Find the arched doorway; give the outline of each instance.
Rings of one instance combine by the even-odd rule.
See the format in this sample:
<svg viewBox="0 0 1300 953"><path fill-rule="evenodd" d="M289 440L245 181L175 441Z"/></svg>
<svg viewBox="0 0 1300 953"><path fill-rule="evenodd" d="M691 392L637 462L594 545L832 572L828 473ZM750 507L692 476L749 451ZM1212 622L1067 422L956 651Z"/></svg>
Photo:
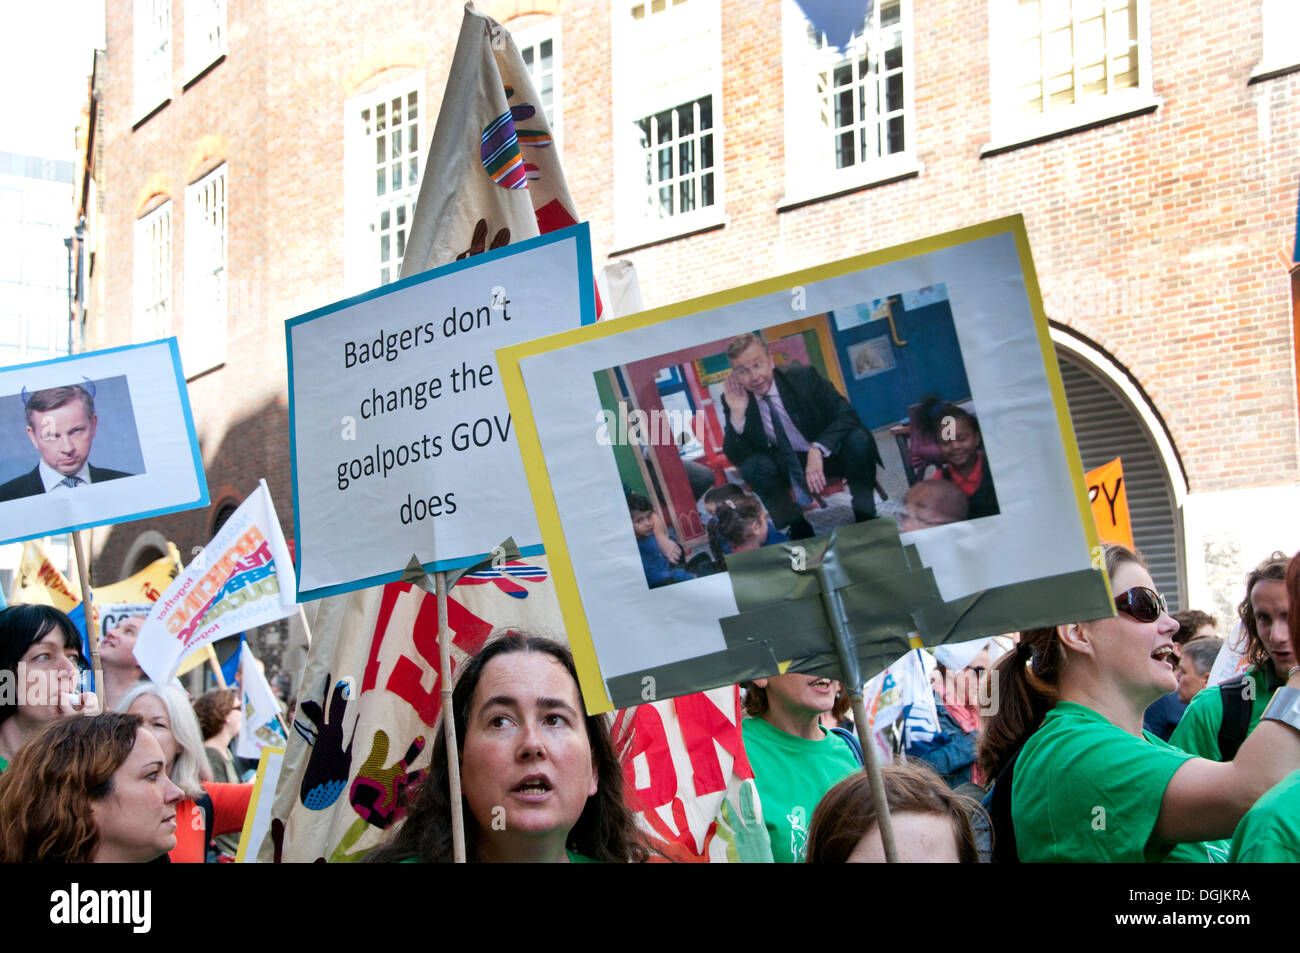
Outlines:
<svg viewBox="0 0 1300 953"><path fill-rule="evenodd" d="M1053 325L1052 332L1067 400L1084 469L1088 471L1119 456L1122 461L1135 544L1147 560L1157 588L1166 595L1171 611L1184 607L1187 580L1182 529L1182 503L1187 485L1184 469L1166 429L1140 387L1110 355L1073 330Z"/></svg>

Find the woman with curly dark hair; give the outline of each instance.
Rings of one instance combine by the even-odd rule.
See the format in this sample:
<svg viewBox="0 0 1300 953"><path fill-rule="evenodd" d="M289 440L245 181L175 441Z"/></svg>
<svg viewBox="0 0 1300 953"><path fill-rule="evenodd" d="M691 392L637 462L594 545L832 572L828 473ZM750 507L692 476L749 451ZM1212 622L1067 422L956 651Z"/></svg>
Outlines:
<svg viewBox="0 0 1300 953"><path fill-rule="evenodd" d="M0 778L0 862L151 862L166 853L176 844L177 805L184 793L167 778L161 746L136 715L114 713L57 721L38 730Z"/></svg>
<svg viewBox="0 0 1300 953"><path fill-rule="evenodd" d="M623 775L603 716L586 716L572 656L565 646L547 639L510 632L489 642L462 670L453 692L452 711L459 746L467 860L478 862L641 862L649 854L623 798ZM445 733L438 728L428 775L415 790L407 817L390 842L371 854L370 861L450 862L453 858L450 790Z"/></svg>

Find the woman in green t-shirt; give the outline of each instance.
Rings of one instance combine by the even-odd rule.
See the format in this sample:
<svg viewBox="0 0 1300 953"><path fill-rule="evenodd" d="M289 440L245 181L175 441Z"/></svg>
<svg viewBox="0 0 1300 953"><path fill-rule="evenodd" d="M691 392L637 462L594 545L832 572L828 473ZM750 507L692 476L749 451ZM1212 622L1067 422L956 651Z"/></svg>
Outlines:
<svg viewBox="0 0 1300 953"><path fill-rule="evenodd" d="M1119 614L1113 617L1023 632L1019 646L997 665L998 709L986 726L980 752L980 765L1000 786L1010 782L1010 810L1018 858L1023 861L1206 861L1226 859L1227 839L1242 816L1263 793L1300 765L1300 725L1295 724L1296 699L1300 697L1300 667L1294 668L1259 728L1244 742L1234 762L1222 763L1196 758L1143 731L1142 716L1149 703L1176 688L1171 649L1178 624L1170 618L1141 557L1123 546L1105 546L1106 565ZM1015 758L1010 777L1000 775Z"/></svg>
<svg viewBox="0 0 1300 953"><path fill-rule="evenodd" d="M573 658L566 646L550 640L511 632L488 642L476 657L466 662L455 685L451 706L459 752L466 858L473 862L624 862L645 860L648 853L623 796L624 778L603 716L586 716ZM372 861L450 862L453 858L450 785L445 734L439 723L428 774L413 791L409 813L390 841L369 856Z"/></svg>

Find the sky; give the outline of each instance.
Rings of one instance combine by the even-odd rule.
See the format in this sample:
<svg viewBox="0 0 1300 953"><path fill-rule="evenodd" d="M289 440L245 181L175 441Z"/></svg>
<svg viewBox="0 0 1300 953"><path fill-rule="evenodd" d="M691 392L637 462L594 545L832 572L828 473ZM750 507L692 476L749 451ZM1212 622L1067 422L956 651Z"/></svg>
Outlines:
<svg viewBox="0 0 1300 953"><path fill-rule="evenodd" d="M0 151L71 160L76 157L75 128L88 93L88 79L93 67L93 50L104 46L104 0L6 0L4 7L4 29L0 31Z"/></svg>

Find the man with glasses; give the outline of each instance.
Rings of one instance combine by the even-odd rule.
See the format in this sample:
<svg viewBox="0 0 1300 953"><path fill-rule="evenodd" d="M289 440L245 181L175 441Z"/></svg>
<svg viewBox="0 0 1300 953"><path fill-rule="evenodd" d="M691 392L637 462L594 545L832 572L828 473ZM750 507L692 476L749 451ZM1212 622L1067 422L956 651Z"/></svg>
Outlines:
<svg viewBox="0 0 1300 953"><path fill-rule="evenodd" d="M1255 729L1274 691L1287 681L1288 673L1296 663L1296 654L1290 638L1287 619L1290 608L1285 583L1286 556L1276 551L1247 576L1246 596L1237 610L1248 640L1247 655L1252 665L1241 677L1221 684L1218 691L1202 691L1194 697L1170 738L1170 743L1185 751L1217 761L1231 761L1244 739Z"/></svg>

